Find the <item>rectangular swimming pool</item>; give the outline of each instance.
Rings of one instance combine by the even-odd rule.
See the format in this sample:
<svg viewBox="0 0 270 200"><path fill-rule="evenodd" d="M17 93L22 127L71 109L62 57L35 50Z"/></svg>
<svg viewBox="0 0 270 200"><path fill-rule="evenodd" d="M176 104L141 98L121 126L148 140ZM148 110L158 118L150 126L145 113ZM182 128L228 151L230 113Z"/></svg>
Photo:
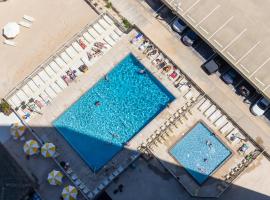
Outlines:
<svg viewBox="0 0 270 200"><path fill-rule="evenodd" d="M131 54L126 57L108 74L106 79L104 78L100 80L58 118L52 123L56 128L67 141L78 153L81 157L90 167L94 171L98 171L120 151L127 142L143 128L171 102L174 100L174 96L152 76L138 60ZM138 72L143 69L145 73L141 74Z"/></svg>
<svg viewBox="0 0 270 200"><path fill-rule="evenodd" d="M170 149L170 153L200 185L204 183L213 172L231 155L231 151L206 127L203 123L199 122L180 140Z"/></svg>

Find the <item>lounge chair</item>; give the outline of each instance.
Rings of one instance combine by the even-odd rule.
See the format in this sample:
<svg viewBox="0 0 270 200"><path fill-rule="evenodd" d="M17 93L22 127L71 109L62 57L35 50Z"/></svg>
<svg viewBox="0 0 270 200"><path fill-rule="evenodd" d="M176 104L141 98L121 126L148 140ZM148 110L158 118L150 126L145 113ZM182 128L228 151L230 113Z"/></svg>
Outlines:
<svg viewBox="0 0 270 200"><path fill-rule="evenodd" d="M88 194L90 190L88 189L89 188L85 186L83 190L82 190L84 194Z"/></svg>
<svg viewBox="0 0 270 200"><path fill-rule="evenodd" d="M22 89L24 92L28 97L28 98L32 98L30 97L34 96L34 93L31 89L26 83L22 88Z"/></svg>
<svg viewBox="0 0 270 200"><path fill-rule="evenodd" d="M62 92L62 91L61 87L57 85L57 84L53 82L53 83L50 84L50 86L52 89L56 94Z"/></svg>
<svg viewBox="0 0 270 200"><path fill-rule="evenodd" d="M143 34L142 33L138 33L130 42L133 44L135 44L143 38Z"/></svg>
<svg viewBox="0 0 270 200"><path fill-rule="evenodd" d="M76 174L72 174L74 175L71 175L71 179L74 181L78 179L78 176Z"/></svg>
<svg viewBox="0 0 270 200"><path fill-rule="evenodd" d="M213 123L214 122L222 116L222 114L220 110L218 109L214 112L209 116L208 115L208 120Z"/></svg>
<svg viewBox="0 0 270 200"><path fill-rule="evenodd" d="M77 52L79 53L83 51L82 47L77 43L79 42L73 42L72 45Z"/></svg>
<svg viewBox="0 0 270 200"><path fill-rule="evenodd" d="M89 34L95 39L98 39L100 36L92 27L88 29Z"/></svg>
<svg viewBox="0 0 270 200"><path fill-rule="evenodd" d="M216 111L217 108L213 103L210 107L203 112L203 115L208 118L208 117Z"/></svg>
<svg viewBox="0 0 270 200"><path fill-rule="evenodd" d="M225 135L231 132L234 128L234 127L231 122L228 121L221 129L220 127L220 132Z"/></svg>
<svg viewBox="0 0 270 200"><path fill-rule="evenodd" d="M24 15L23 18L24 19L30 22L34 22L36 20L32 17L27 15Z"/></svg>
<svg viewBox="0 0 270 200"><path fill-rule="evenodd" d="M241 154L246 154L247 150L248 152L249 146L249 145L245 143L238 149L238 153Z"/></svg>
<svg viewBox="0 0 270 200"><path fill-rule="evenodd" d="M8 40L4 40L4 42L3 43L7 45L16 47L16 43L14 41Z"/></svg>
<svg viewBox="0 0 270 200"><path fill-rule="evenodd" d="M83 33L83 36L85 39L89 44L93 43L95 39L87 32Z"/></svg>
<svg viewBox="0 0 270 200"><path fill-rule="evenodd" d="M63 91L67 86L67 85L63 79L59 77L59 79L58 77L55 82Z"/></svg>
<svg viewBox="0 0 270 200"><path fill-rule="evenodd" d="M107 30L111 29L112 25L111 25L103 19L102 18L97 22L106 30Z"/></svg>
<svg viewBox="0 0 270 200"><path fill-rule="evenodd" d="M47 95L52 99L56 98L57 96L56 92L54 92L50 86L48 87L44 90Z"/></svg>
<svg viewBox="0 0 270 200"><path fill-rule="evenodd" d="M107 31L103 28L97 23L96 22L93 26L94 29L101 35L105 34L106 32Z"/></svg>
<svg viewBox="0 0 270 200"><path fill-rule="evenodd" d="M115 33L121 37L123 34L123 33L119 28L115 28L114 31Z"/></svg>
<svg viewBox="0 0 270 200"><path fill-rule="evenodd" d="M44 69L46 72L50 77L51 78L53 78L57 75L48 64Z"/></svg>
<svg viewBox="0 0 270 200"><path fill-rule="evenodd" d="M27 83L27 84L29 87L33 92L37 92L39 89L33 80L29 80Z"/></svg>
<svg viewBox="0 0 270 200"><path fill-rule="evenodd" d="M78 54L72 46L70 46L64 50L66 51L66 52L70 58L74 59Z"/></svg>
<svg viewBox="0 0 270 200"><path fill-rule="evenodd" d="M44 83L46 83L51 80L51 76L50 78L49 76L45 70L43 70L38 73L38 74L41 79Z"/></svg>
<svg viewBox="0 0 270 200"><path fill-rule="evenodd" d="M57 65L53 60L49 65L54 72L59 75L63 74L63 72L59 66L60 65Z"/></svg>
<svg viewBox="0 0 270 200"><path fill-rule="evenodd" d="M63 52L60 54L60 56L64 61L66 64L70 64L68 63L71 61L71 57L68 56L67 53Z"/></svg>
<svg viewBox="0 0 270 200"><path fill-rule="evenodd" d="M89 192L87 195L88 198L92 199L94 196L92 192Z"/></svg>
<svg viewBox="0 0 270 200"><path fill-rule="evenodd" d="M80 179L78 179L74 181L74 183L77 187L81 185L82 183Z"/></svg>
<svg viewBox="0 0 270 200"><path fill-rule="evenodd" d="M104 38L104 40L105 42L111 46L111 47L115 45L116 43L111 37L107 36Z"/></svg>
<svg viewBox="0 0 270 200"><path fill-rule="evenodd" d="M102 183L98 186L98 188L101 192L105 187Z"/></svg>
<svg viewBox="0 0 270 200"><path fill-rule="evenodd" d="M140 51L145 51L148 46L152 44L147 40L143 40L145 41L143 42L142 43L138 48Z"/></svg>
<svg viewBox="0 0 270 200"><path fill-rule="evenodd" d="M114 175L110 175L108 178L109 181L111 181L116 177Z"/></svg>
<svg viewBox="0 0 270 200"><path fill-rule="evenodd" d="M38 96L40 96L45 104L49 104L52 99L44 92L43 92Z"/></svg>
<svg viewBox="0 0 270 200"><path fill-rule="evenodd" d="M119 172L118 171L114 171L112 174L115 176L118 176L119 174Z"/></svg>
<svg viewBox="0 0 270 200"><path fill-rule="evenodd" d="M210 100L209 99L205 99L205 100L198 108L199 111L203 112L207 109L212 105Z"/></svg>
<svg viewBox="0 0 270 200"><path fill-rule="evenodd" d="M17 91L16 94L19 99L23 102L24 100L25 104L29 99L29 97L27 97L27 96L21 89Z"/></svg>
<svg viewBox="0 0 270 200"><path fill-rule="evenodd" d="M215 126L219 128L225 125L225 123L229 122L228 121L226 116L224 115L222 116L213 123Z"/></svg>
<svg viewBox="0 0 270 200"><path fill-rule="evenodd" d="M13 104L15 108L18 107L22 106L21 105L21 101L17 96L15 93L14 95L9 98L8 101L9 103Z"/></svg>
<svg viewBox="0 0 270 200"><path fill-rule="evenodd" d="M112 25L114 24L114 22L109 16L105 15L103 17L106 22Z"/></svg>
<svg viewBox="0 0 270 200"><path fill-rule="evenodd" d="M105 187L110 183L108 179L105 179L102 183Z"/></svg>
<svg viewBox="0 0 270 200"><path fill-rule="evenodd" d="M19 24L20 25L26 28L30 28L32 25L32 24L25 21L20 21Z"/></svg>
<svg viewBox="0 0 270 200"><path fill-rule="evenodd" d="M99 192L100 192L98 188L95 188L92 192L95 197Z"/></svg>
<svg viewBox="0 0 270 200"><path fill-rule="evenodd" d="M79 184L79 189L82 190L86 187L84 183L81 182L80 186Z"/></svg>
<svg viewBox="0 0 270 200"><path fill-rule="evenodd" d="M121 38L114 32L113 31L110 35L110 37L115 41L117 41Z"/></svg>
<svg viewBox="0 0 270 200"><path fill-rule="evenodd" d="M59 57L55 58L55 61L63 71L67 71L69 69L66 63Z"/></svg>

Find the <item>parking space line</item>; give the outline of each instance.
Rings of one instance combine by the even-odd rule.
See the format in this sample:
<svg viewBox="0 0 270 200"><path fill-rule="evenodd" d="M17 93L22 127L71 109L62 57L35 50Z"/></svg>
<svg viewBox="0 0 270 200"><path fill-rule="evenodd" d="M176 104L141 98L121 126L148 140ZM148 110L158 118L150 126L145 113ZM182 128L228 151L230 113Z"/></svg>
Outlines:
<svg viewBox="0 0 270 200"><path fill-rule="evenodd" d="M222 49L223 45L219 43L215 38L214 41L218 46L220 46Z"/></svg>
<svg viewBox="0 0 270 200"><path fill-rule="evenodd" d="M198 22L195 26L196 27L206 20L206 19L218 9L222 6L218 4L214 9L205 16L202 20Z"/></svg>
<svg viewBox="0 0 270 200"><path fill-rule="evenodd" d="M270 61L270 57L268 57L256 70L248 77L250 78L258 71L267 63Z"/></svg>
<svg viewBox="0 0 270 200"><path fill-rule="evenodd" d="M221 52L225 51L228 47L229 47L243 35L247 30L246 28L244 29L236 36L232 39L226 47L224 47L224 50L223 48Z"/></svg>
<svg viewBox="0 0 270 200"><path fill-rule="evenodd" d="M183 14L184 15L188 12L202 0L197 0L194 4L189 7Z"/></svg>
<svg viewBox="0 0 270 200"><path fill-rule="evenodd" d="M250 73L250 72L243 64L239 64L243 70L244 69L249 75Z"/></svg>
<svg viewBox="0 0 270 200"><path fill-rule="evenodd" d="M208 36L209 32L201 26L199 26L200 29L204 31Z"/></svg>
<svg viewBox="0 0 270 200"><path fill-rule="evenodd" d="M236 61L236 58L228 51L226 51L227 54L235 61Z"/></svg>
<svg viewBox="0 0 270 200"><path fill-rule="evenodd" d="M175 3L176 0L172 0L169 4L171 4L171 2L178 12L178 9L183 12L183 9L181 8L181 4L179 0L177 0L176 4Z"/></svg>
<svg viewBox="0 0 270 200"><path fill-rule="evenodd" d="M259 42L258 42L254 45L240 58L235 64L238 64L240 62L254 50L261 42L260 40Z"/></svg>
<svg viewBox="0 0 270 200"><path fill-rule="evenodd" d="M187 14L186 16L195 23L197 21L193 19L190 15L191 14Z"/></svg>
<svg viewBox="0 0 270 200"><path fill-rule="evenodd" d="M265 87L262 91L266 91L270 86L270 85L269 85Z"/></svg>
<svg viewBox="0 0 270 200"><path fill-rule="evenodd" d="M224 24L219 27L208 39L209 40L210 39L218 32L228 24L234 17L235 16L231 16L228 20L226 20Z"/></svg>
<svg viewBox="0 0 270 200"><path fill-rule="evenodd" d="M265 82L264 84L263 82L258 79L260 78L254 77L255 80L263 86L265 86Z"/></svg>

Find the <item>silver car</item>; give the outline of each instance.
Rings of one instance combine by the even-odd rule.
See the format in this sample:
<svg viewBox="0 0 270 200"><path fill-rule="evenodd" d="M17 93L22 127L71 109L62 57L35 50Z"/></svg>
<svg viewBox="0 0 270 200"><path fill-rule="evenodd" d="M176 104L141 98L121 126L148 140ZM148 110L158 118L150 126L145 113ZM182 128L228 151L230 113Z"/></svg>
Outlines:
<svg viewBox="0 0 270 200"><path fill-rule="evenodd" d="M174 20L172 24L172 29L176 32L180 34L187 28L187 25L179 18L178 18Z"/></svg>

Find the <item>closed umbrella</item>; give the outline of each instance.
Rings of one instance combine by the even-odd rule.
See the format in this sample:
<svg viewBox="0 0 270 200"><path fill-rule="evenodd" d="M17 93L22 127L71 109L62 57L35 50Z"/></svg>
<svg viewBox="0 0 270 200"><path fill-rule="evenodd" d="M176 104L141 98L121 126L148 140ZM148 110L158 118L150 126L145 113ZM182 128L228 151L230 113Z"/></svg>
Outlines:
<svg viewBox="0 0 270 200"><path fill-rule="evenodd" d="M41 148L41 153L43 156L47 158L52 157L55 155L56 149L55 145L52 143L45 143Z"/></svg>
<svg viewBox="0 0 270 200"><path fill-rule="evenodd" d="M76 188L74 186L68 185L70 186L67 186L63 189L62 194L63 199L66 200L76 200L78 192Z"/></svg>
<svg viewBox="0 0 270 200"><path fill-rule="evenodd" d="M25 143L23 147L24 151L27 155L33 155L37 153L38 153L39 149L39 143L38 145L37 141L33 140L29 140L26 142Z"/></svg>
<svg viewBox="0 0 270 200"><path fill-rule="evenodd" d="M52 185L61 185L62 183L63 174L59 171L55 170L51 171L48 175L48 179L47 177L49 183Z"/></svg>
<svg viewBox="0 0 270 200"><path fill-rule="evenodd" d="M17 139L23 135L26 129L26 127L22 125L17 124L19 123L14 123L13 125L12 123L10 130L10 134L15 138L13 139Z"/></svg>
<svg viewBox="0 0 270 200"><path fill-rule="evenodd" d="M18 35L20 31L20 27L19 26L16 22L9 22L11 23L6 24L3 29L3 33L5 37L6 36L8 38L14 38Z"/></svg>

